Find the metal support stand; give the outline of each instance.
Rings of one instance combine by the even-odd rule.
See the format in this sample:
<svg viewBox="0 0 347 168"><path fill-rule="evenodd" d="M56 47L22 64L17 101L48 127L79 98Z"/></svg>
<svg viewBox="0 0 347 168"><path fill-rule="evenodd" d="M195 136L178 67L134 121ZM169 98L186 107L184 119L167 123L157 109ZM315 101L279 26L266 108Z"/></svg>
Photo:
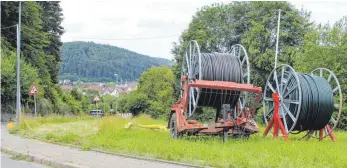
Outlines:
<svg viewBox="0 0 347 168"><path fill-rule="evenodd" d="M223 122L228 122L230 117L229 114L230 116L230 104L223 104L222 107L223 118ZM223 142L225 143L227 140L228 136L228 132L230 128L223 128Z"/></svg>
<svg viewBox="0 0 347 168"><path fill-rule="evenodd" d="M328 123L326 126L327 132L331 132L329 135L330 139L334 142L336 142L335 136L334 136L333 132L332 132L330 127ZM321 142L324 138L324 129L320 129L319 132L319 139Z"/></svg>
<svg viewBox="0 0 347 168"><path fill-rule="evenodd" d="M269 122L263 134L263 136L266 136L270 130L270 129L273 125L274 129L273 134L274 137L278 137L278 129L280 129L282 133L285 140L287 141L289 140L288 135L282 122L279 115L279 107L280 99L277 93L276 92L272 94L272 97L274 101L274 113L272 118Z"/></svg>

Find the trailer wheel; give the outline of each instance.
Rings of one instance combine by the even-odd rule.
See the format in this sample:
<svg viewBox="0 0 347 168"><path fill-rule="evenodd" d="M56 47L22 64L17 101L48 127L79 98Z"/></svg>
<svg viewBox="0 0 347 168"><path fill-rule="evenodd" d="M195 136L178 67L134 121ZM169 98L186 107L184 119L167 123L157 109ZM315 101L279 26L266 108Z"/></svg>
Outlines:
<svg viewBox="0 0 347 168"><path fill-rule="evenodd" d="M170 126L169 124L170 128L170 137L174 139L181 138L182 136L182 134L178 132L177 126L177 122L176 115L177 114L173 113L170 120Z"/></svg>

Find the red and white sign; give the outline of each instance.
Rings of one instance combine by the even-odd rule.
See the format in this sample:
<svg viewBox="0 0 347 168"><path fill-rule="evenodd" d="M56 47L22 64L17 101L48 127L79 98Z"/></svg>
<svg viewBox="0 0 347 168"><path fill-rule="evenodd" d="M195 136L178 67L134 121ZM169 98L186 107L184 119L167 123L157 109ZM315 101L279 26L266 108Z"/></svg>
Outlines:
<svg viewBox="0 0 347 168"><path fill-rule="evenodd" d="M39 94L39 91L35 85L36 84L33 84L29 92L30 95L35 95Z"/></svg>
<svg viewBox="0 0 347 168"><path fill-rule="evenodd" d="M95 96L93 100L95 102L99 101L101 99L97 96Z"/></svg>

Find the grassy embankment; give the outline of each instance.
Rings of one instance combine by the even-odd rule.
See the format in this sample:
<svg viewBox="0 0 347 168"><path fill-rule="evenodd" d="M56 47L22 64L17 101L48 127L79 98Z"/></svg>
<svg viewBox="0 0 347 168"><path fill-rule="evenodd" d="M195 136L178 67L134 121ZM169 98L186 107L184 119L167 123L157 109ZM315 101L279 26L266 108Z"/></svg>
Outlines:
<svg viewBox="0 0 347 168"><path fill-rule="evenodd" d="M117 117L105 117L101 119L95 119L87 117L66 118L62 117L52 117L35 119L31 118L26 118L22 123L19 130L12 132L25 136L55 143L61 143L72 144L81 146L85 149L100 149L113 152L131 154L190 163L220 167L347 167L347 132L335 132L337 139L336 143L331 142L328 138L321 142L316 139L308 140L310 141L299 140L298 136L290 135L292 141L286 142L281 139L274 139L270 136L266 137L262 137L260 133L253 135L248 139L231 139L224 145L219 137L185 137L179 140L170 140L168 131L159 131L136 129L135 128L127 129L121 128L131 120ZM146 116L142 116L130 121L143 124L168 124L164 121L153 120Z"/></svg>

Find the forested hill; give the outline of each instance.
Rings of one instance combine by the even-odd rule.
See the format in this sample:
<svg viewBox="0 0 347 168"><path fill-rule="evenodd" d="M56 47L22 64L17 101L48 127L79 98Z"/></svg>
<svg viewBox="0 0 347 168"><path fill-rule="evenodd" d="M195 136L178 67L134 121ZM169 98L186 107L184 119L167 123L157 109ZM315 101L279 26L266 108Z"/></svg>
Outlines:
<svg viewBox="0 0 347 168"><path fill-rule="evenodd" d="M101 44L97 44L93 42L68 42L63 44L61 57L62 61L60 72L60 79L69 79L73 81L79 80L86 81L115 81L116 78L114 74L118 74L120 79L134 80L140 77L141 73L153 66L169 66L173 63L169 60L160 58L156 58L136 53L119 47Z"/></svg>

